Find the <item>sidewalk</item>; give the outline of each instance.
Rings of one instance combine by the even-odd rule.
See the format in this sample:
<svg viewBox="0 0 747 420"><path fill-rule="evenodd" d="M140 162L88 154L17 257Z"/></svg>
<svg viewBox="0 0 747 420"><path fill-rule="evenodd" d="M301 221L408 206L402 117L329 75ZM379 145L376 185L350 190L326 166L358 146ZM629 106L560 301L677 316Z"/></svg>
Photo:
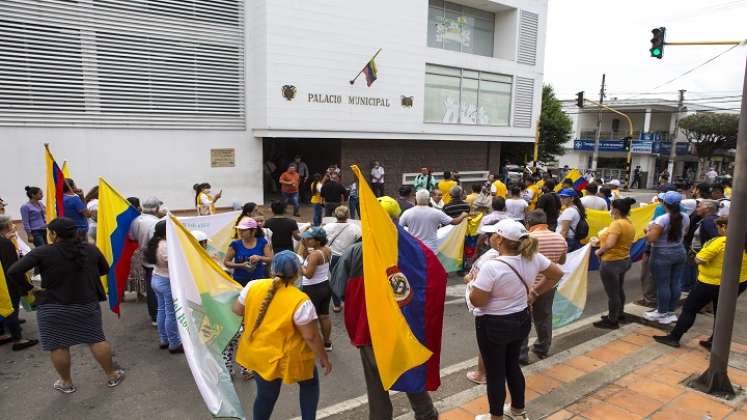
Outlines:
<svg viewBox="0 0 747 420"><path fill-rule="evenodd" d="M654 342L651 336L664 334L661 330L638 324L631 324L525 368L527 409L530 419L638 419L642 418L661 419L747 419L747 409L742 388L747 386L747 345L733 342L728 376L739 393L733 401L727 401L709 396L687 387L686 383L692 377L700 374L708 367L709 353L697 343L706 336L683 340L681 348L675 349ZM488 412L487 398L482 388L480 397L452 405L453 409L442 411L441 420L466 420Z"/></svg>

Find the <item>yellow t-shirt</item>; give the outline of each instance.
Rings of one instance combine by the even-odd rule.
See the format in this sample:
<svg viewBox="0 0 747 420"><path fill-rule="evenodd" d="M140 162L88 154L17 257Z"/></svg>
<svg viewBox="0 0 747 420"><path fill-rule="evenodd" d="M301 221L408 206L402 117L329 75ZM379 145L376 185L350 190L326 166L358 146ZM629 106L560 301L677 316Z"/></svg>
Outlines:
<svg viewBox="0 0 747 420"><path fill-rule="evenodd" d="M731 199L732 195L732 187L727 187L729 186L725 187L724 188L724 196L727 198Z"/></svg>
<svg viewBox="0 0 747 420"><path fill-rule="evenodd" d="M630 220L626 218L624 219L615 219L610 226L604 230L600 236L600 245L604 245L605 242L609 234L618 234L618 239L616 245L600 256L602 261L616 261L625 259L630 256L630 249L635 237L635 228Z"/></svg>
<svg viewBox="0 0 747 420"><path fill-rule="evenodd" d="M500 180L496 180L493 184L493 186L495 190L495 196L497 197L501 197L505 199L507 196L507 188L505 184L501 181Z"/></svg>
<svg viewBox="0 0 747 420"><path fill-rule="evenodd" d="M526 189L532 192L532 197L529 203L529 205L528 209L530 210L534 210L538 201L540 194L541 191L539 187L535 184L531 185Z"/></svg>
<svg viewBox="0 0 747 420"><path fill-rule="evenodd" d="M703 283L711 285L720 285L721 278L721 274L723 270L724 258L726 242L726 236L719 236L708 241L695 256L706 263L698 265L698 280ZM743 253L740 277L740 283L747 281L747 253Z"/></svg>
<svg viewBox="0 0 747 420"><path fill-rule="evenodd" d="M450 192L452 188L458 185L456 181L452 180L443 180L438 183L437 188L442 192L443 200L444 204L449 204L452 199Z"/></svg>

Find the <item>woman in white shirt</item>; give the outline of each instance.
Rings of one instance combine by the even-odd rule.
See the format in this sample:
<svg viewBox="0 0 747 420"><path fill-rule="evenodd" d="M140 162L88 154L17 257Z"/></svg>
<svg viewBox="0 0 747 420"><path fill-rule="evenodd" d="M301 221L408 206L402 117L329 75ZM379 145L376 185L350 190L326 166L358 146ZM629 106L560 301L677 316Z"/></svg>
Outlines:
<svg viewBox="0 0 747 420"><path fill-rule="evenodd" d="M301 283L301 290L307 294L313 303L317 313L326 351L332 351L331 334L331 322L329 318L329 308L332 292L329 282L330 264L332 253L331 249L327 246L327 233L319 226L310 226L302 235L304 247L303 255L305 259L302 268L303 277Z"/></svg>
<svg viewBox="0 0 747 420"><path fill-rule="evenodd" d="M565 209L558 218L556 232L565 238L568 245L568 251L569 253L578 249L581 247L580 238L576 238L576 230L581 219L586 219L586 215L584 207L580 200L576 191L570 188L567 188L560 191L559 195L562 205Z"/></svg>
<svg viewBox="0 0 747 420"><path fill-rule="evenodd" d="M531 322L528 307L537 297L553 288L563 275L561 268L539 253L537 240L530 236L524 225L512 220L503 220L494 225L482 227L483 231L493 233L490 239L491 247L499 252L500 257L485 262L480 269L475 280L470 283L469 300L474 307L477 341L485 365L490 413L478 416L475 420L488 420L494 417L501 418L506 410L510 410L511 418L527 418L525 407L525 380L519 364L519 358L522 342L529 334ZM506 383L511 395L510 408L504 405ZM545 278L537 283L533 282L540 272Z"/></svg>
<svg viewBox="0 0 747 420"><path fill-rule="evenodd" d="M361 239L362 232L360 226L354 223L349 222L350 212L348 206L339 206L333 211L337 222L327 223L323 228L327 234L328 244L332 253L330 264L330 270L333 270L341 255L352 245ZM342 301L332 293L333 311L338 314L342 309Z"/></svg>
<svg viewBox="0 0 747 420"><path fill-rule="evenodd" d="M521 189L515 185L511 187L511 197L505 201L505 209L511 219L523 223L526 217L526 213L528 208L528 202L521 197Z"/></svg>

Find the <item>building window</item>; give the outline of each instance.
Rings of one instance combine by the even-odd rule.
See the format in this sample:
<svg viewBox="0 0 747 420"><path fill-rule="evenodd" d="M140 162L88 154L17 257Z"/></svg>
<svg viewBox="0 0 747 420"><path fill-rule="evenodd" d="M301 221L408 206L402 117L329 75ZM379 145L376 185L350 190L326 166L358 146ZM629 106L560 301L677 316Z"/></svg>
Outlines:
<svg viewBox="0 0 747 420"><path fill-rule="evenodd" d="M425 103L425 122L435 123L481 125L505 126L509 125L512 81L511 76L454 68L432 65L427 65L426 70Z"/></svg>
<svg viewBox="0 0 747 420"><path fill-rule="evenodd" d="M495 15L489 12L440 0L430 0L429 4L428 37L428 46L432 47L485 56L493 56Z"/></svg>

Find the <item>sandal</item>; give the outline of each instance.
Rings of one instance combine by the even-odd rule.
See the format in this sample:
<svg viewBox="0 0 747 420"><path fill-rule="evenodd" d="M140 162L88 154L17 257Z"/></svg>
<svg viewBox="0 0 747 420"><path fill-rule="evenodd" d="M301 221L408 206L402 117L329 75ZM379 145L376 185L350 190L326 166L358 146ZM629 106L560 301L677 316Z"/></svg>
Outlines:
<svg viewBox="0 0 747 420"><path fill-rule="evenodd" d="M113 379L110 378L107 382L107 387L112 388L113 388L117 386L124 380L125 376L125 371L121 369L118 369L113 372L117 374L117 377Z"/></svg>
<svg viewBox="0 0 747 420"><path fill-rule="evenodd" d="M72 384L66 384L60 379L59 379L54 383L53 387L55 391L56 390L65 394L69 394L73 393L77 391L76 387L71 383Z"/></svg>
<svg viewBox="0 0 747 420"><path fill-rule="evenodd" d="M28 339L24 341L19 341L13 344L12 349L12 351L20 351L33 346L38 345L39 341L35 339Z"/></svg>

